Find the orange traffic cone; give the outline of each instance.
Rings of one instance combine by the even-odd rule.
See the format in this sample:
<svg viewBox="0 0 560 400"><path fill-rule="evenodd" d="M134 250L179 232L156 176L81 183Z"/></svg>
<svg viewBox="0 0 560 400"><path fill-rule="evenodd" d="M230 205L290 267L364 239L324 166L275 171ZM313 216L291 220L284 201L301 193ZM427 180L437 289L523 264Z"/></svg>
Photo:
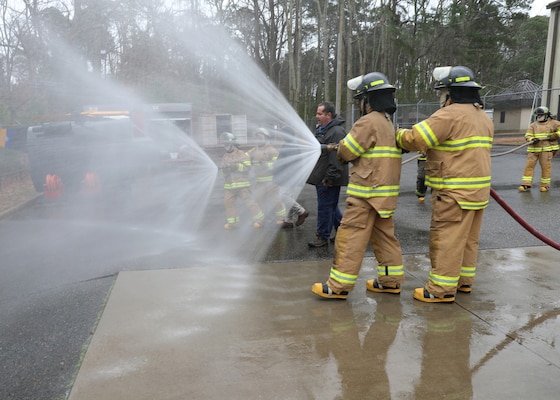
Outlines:
<svg viewBox="0 0 560 400"><path fill-rule="evenodd" d="M83 193L89 195L99 194L101 191L101 183L98 174L94 172L87 172L84 177L82 188Z"/></svg>
<svg viewBox="0 0 560 400"><path fill-rule="evenodd" d="M47 174L46 177L45 189L44 194L46 198L57 198L61 196L64 192L64 188L61 180L59 176L55 174Z"/></svg>

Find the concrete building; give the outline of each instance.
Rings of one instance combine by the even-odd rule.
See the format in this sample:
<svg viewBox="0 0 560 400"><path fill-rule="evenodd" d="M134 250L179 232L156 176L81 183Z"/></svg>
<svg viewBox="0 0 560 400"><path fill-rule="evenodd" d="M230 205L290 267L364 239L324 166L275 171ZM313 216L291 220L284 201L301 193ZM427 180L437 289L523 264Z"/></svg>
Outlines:
<svg viewBox="0 0 560 400"><path fill-rule="evenodd" d="M543 83L543 100L542 104L548 107L554 115L558 115L560 102L560 13L560 1L555 1L547 4L547 9L550 9L549 30L548 28L547 47Z"/></svg>
<svg viewBox="0 0 560 400"><path fill-rule="evenodd" d="M525 132L531 121L533 110L541 104L541 87L530 80L521 80L494 96L489 96L485 101L486 109L493 110L493 119L496 132Z"/></svg>

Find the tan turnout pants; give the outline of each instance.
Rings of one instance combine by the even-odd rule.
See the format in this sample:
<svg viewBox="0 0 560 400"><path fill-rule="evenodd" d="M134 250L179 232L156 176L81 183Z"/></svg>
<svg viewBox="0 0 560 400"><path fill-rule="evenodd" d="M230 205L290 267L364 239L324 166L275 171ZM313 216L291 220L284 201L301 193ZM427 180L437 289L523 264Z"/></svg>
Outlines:
<svg viewBox="0 0 560 400"><path fill-rule="evenodd" d="M331 276L327 282L328 286L336 292L345 291L349 292L353 290L355 283L344 283L333 278L333 274L347 276L358 276L368 243L372 246L378 265L378 281L381 285L394 287L404 281L404 272L402 268L402 252L400 244L394 234L394 223L393 218L381 218L375 209L367 200L349 196L346 201L346 208L336 235L333 265L331 271ZM401 272L396 274L391 274L394 267ZM380 269L388 272L385 274L379 273Z"/></svg>
<svg viewBox="0 0 560 400"><path fill-rule="evenodd" d="M475 275L478 252L478 243L484 210L463 210L453 198L437 190L433 190L431 196L432 216L430 228L430 246L431 269L426 289L436 297L442 297L447 294L455 294L457 286L473 284Z"/></svg>
<svg viewBox="0 0 560 400"><path fill-rule="evenodd" d="M541 169L541 174L540 187L550 187L551 179L552 162L553 154L550 150L545 152L531 152L527 153L527 159L525 167L522 178L522 185L532 186L533 178L537 162L539 162Z"/></svg>
<svg viewBox="0 0 560 400"><path fill-rule="evenodd" d="M263 220L263 214L259 206L252 196L251 190L247 186L242 188L230 189L225 190L224 199L227 219L228 223L235 223L239 222L239 215L237 207L237 199L240 199L249 210L252 216L253 222L259 222Z"/></svg>

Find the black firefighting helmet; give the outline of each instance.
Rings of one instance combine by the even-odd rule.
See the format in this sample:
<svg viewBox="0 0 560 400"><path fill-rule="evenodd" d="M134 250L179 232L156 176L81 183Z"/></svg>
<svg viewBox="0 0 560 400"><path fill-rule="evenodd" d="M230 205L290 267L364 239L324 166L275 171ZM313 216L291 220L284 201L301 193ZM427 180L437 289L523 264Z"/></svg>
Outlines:
<svg viewBox="0 0 560 400"><path fill-rule="evenodd" d="M455 66L453 67L447 66L445 67L438 67L434 69L433 74L435 82L434 88L438 89L456 87L467 87L481 90L482 86L475 82L473 73L469 68L462 66Z"/></svg>
<svg viewBox="0 0 560 400"><path fill-rule="evenodd" d="M545 115L548 117L550 117L551 114L548 108L544 106L539 106L535 111L535 115Z"/></svg>
<svg viewBox="0 0 560 400"><path fill-rule="evenodd" d="M347 86L350 90L354 90L356 92L354 96L355 99L358 99L364 96L366 93L379 90L389 90L393 93L396 89L394 86L390 84L387 78L383 73L377 72L371 72L365 75L356 77L352 79L347 82Z"/></svg>

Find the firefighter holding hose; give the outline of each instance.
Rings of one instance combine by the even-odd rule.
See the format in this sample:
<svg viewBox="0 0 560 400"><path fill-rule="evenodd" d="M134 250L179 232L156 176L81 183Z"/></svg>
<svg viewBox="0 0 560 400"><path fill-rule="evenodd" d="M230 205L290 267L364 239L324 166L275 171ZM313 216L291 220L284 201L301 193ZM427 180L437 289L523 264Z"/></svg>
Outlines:
<svg viewBox="0 0 560 400"><path fill-rule="evenodd" d="M425 177L427 186L431 188L431 200L430 249L431 269L426 287L414 289L414 298L420 301L432 303L453 302L457 291L470 293L475 278L478 250L478 242L484 210L489 202L491 183L491 151L494 128L492 122L483 109L479 93L481 86L475 82L473 72L465 66L437 67L432 74L436 82L435 88L440 92L440 109L427 119L415 125L410 129L402 129L397 131L397 142L401 148L426 154Z"/></svg>
<svg viewBox="0 0 560 400"><path fill-rule="evenodd" d="M527 149L527 159L522 178L522 183L517 190L525 192L531 189L536 163L539 162L541 169L540 192L548 192L550 187L551 181L552 160L553 156L559 149L558 140L560 132L560 122L551 118L551 113L547 107L541 106L535 110L536 120L529 126L525 135L525 139L531 143Z"/></svg>
<svg viewBox="0 0 560 400"><path fill-rule="evenodd" d="M367 290L382 293L399 294L404 280L404 271L400 244L394 234L394 226L393 215L396 209L401 169L402 150L397 147L391 117L396 110L394 97L395 87L389 83L385 75L378 72L372 72L348 81L348 88L356 91L355 97L360 103L361 117L347 134L338 144L325 146L327 151L337 150L337 158L345 163L352 163L347 191L346 208L336 235L333 262L328 280L324 283L316 283L312 285L312 293L327 299L346 299L349 292L354 289L368 243L372 246L377 262L377 278L365 281Z"/></svg>

